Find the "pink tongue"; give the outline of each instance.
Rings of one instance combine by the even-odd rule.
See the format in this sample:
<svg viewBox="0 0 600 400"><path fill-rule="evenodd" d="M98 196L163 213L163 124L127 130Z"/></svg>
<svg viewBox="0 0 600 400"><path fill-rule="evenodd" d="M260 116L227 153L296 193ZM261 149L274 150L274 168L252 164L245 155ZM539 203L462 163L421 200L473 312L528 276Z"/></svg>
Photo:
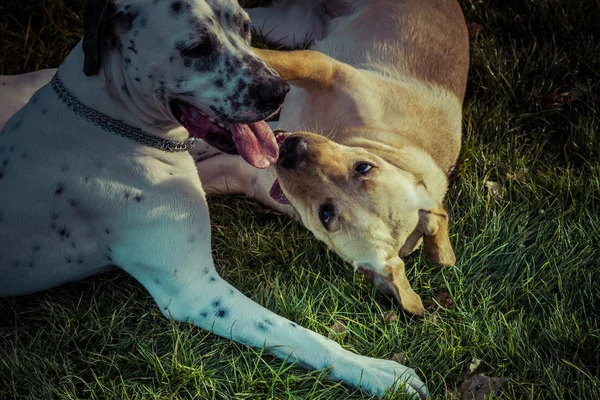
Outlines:
<svg viewBox="0 0 600 400"><path fill-rule="evenodd" d="M279 147L272 131L266 122L261 121L249 124L231 124L230 127L237 150L245 161L257 168L266 168L273 164L277 161L279 153Z"/></svg>
<svg viewBox="0 0 600 400"><path fill-rule="evenodd" d="M289 200L287 198L283 192L278 180L277 178L270 189L270 196L276 201L281 204L290 204Z"/></svg>

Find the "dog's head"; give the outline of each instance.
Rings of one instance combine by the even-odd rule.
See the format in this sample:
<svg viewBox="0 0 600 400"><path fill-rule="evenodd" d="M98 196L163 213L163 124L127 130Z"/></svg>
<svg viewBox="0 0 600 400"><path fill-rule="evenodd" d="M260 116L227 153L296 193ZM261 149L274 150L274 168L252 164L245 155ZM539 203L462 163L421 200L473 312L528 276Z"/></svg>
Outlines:
<svg viewBox="0 0 600 400"><path fill-rule="evenodd" d="M158 116L157 123L180 123L194 136L202 138L223 152L242 155L245 160L258 167L266 167L276 160L278 150L272 133L263 120L278 110L289 87L275 72L254 55L250 47L250 34L247 15L235 0L88 0L85 7L83 48L84 52L84 71L86 75L96 75L103 67L107 80L111 80L125 103L135 102L136 109Z"/></svg>
<svg viewBox="0 0 600 400"><path fill-rule="evenodd" d="M418 172L421 168L418 154L406 155L383 148L368 148L342 146L319 135L301 132L287 136L281 145L279 158L276 164L277 179L271 190L271 197L282 204L290 203L297 211L304 224L322 241L361 272L370 271L365 276L371 280L384 292L395 295L400 300L401 289L394 273L405 273L400 257L410 254L422 239L425 254L441 265L454 265L455 257L448 236L448 215L436 198L444 195L447 183L445 174L425 172L425 177ZM437 185L435 197L427 185Z"/></svg>

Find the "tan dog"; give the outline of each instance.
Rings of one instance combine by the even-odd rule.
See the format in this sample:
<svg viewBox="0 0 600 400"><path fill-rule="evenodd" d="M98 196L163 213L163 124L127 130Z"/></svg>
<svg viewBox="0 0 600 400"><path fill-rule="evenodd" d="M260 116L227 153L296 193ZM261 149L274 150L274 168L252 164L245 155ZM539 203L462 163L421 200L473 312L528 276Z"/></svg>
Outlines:
<svg viewBox="0 0 600 400"><path fill-rule="evenodd" d="M280 120L271 126L297 132L286 138L280 149L280 157L275 167L265 170L252 169L238 157L221 154L207 159L199 154L197 166L207 194L244 193L270 207L299 219L321 240L386 293L394 295L406 311L419 315L423 313L422 301L409 285L402 259L422 241L425 253L439 265L454 265L455 257L448 235L448 216L442 204L448 185L447 175L452 171L460 150L462 105L468 70L468 37L464 18L456 0L361 0L305 1L282 1L273 7L248 10L254 26L269 34L269 39L293 46L296 40L312 42L311 50L284 52L256 50L257 54L293 86L284 103Z"/></svg>

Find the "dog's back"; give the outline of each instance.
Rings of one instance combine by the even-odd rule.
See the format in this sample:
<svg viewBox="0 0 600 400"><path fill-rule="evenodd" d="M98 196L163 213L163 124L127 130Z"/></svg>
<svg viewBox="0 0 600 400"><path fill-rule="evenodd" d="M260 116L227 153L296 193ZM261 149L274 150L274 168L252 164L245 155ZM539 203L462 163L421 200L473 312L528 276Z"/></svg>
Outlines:
<svg viewBox="0 0 600 400"><path fill-rule="evenodd" d="M344 2L346 8L341 11L342 15L329 22L326 37L311 47L337 60L362 69L374 70L399 79L410 77L442 87L454 93L462 103L464 96L469 59L468 52L468 35L462 12L456 0L355 0Z"/></svg>

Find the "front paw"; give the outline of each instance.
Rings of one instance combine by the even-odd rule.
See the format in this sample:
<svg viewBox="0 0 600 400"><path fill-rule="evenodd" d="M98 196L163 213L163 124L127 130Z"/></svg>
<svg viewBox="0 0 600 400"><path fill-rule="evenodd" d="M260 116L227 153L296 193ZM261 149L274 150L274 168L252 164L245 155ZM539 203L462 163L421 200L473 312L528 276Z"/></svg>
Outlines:
<svg viewBox="0 0 600 400"><path fill-rule="evenodd" d="M393 361L378 359L355 355L351 353L351 356L344 362L337 364L333 371L337 378L344 380L348 384L374 395L382 396L392 393L395 389L403 388L407 396L414 400L427 398L429 394L426 386L413 369Z"/></svg>

